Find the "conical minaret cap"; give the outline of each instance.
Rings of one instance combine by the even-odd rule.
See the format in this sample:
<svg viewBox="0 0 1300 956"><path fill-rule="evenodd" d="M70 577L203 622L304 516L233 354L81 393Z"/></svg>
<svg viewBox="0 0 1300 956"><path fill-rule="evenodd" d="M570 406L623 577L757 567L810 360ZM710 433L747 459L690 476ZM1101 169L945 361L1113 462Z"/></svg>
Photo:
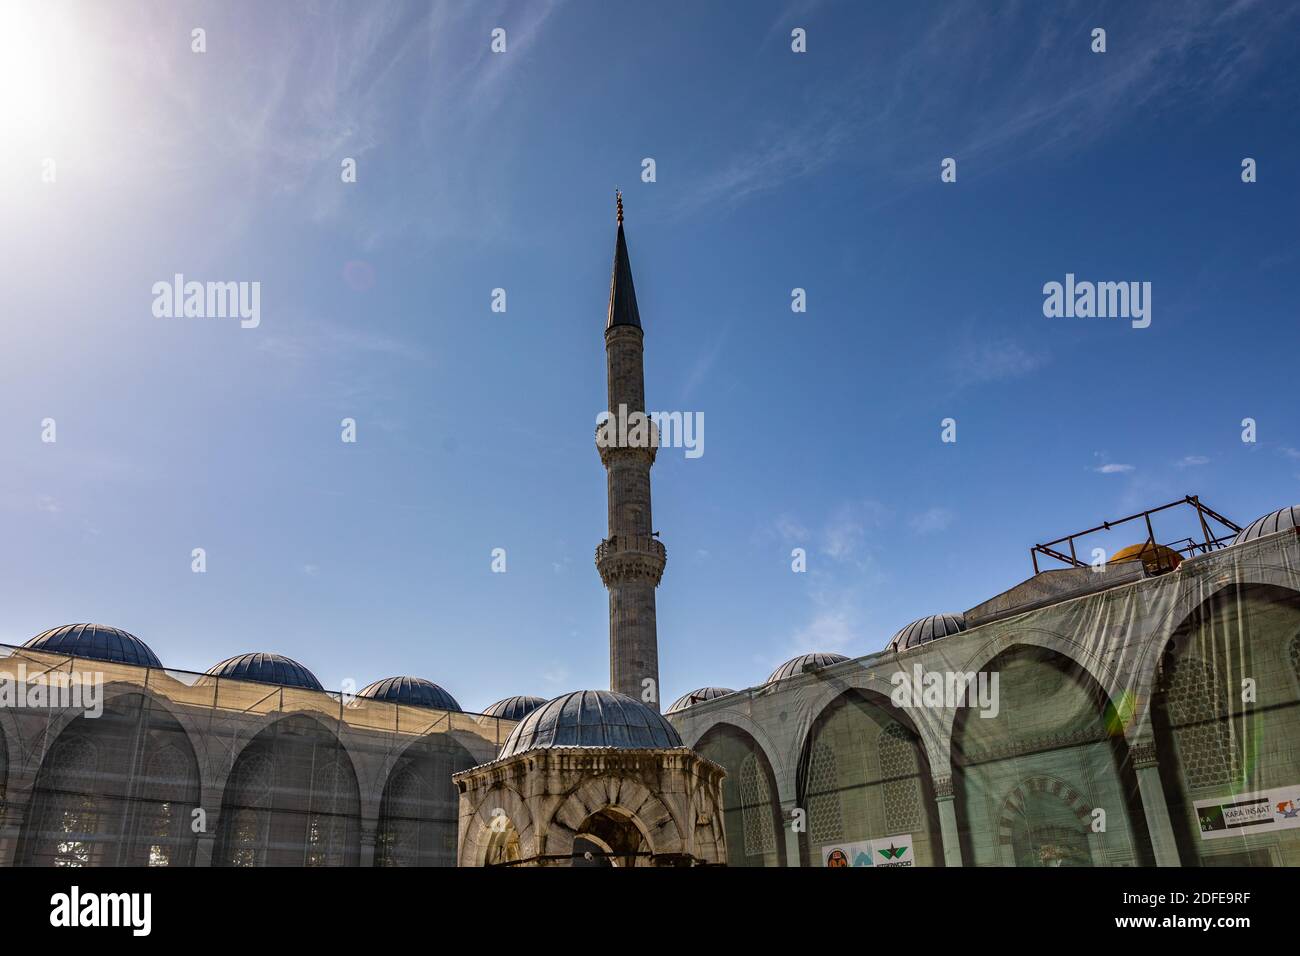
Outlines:
<svg viewBox="0 0 1300 956"><path fill-rule="evenodd" d="M641 328L628 251L623 228L623 207L621 193L616 193L617 225L616 246L612 272L607 323L606 329L619 325L626 325Z"/></svg>

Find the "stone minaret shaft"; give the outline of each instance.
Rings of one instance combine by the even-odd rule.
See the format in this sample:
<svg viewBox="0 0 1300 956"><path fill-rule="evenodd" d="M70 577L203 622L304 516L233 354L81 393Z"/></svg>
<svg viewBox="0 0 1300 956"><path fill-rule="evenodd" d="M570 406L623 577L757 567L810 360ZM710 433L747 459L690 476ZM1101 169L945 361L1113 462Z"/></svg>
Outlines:
<svg viewBox="0 0 1300 956"><path fill-rule="evenodd" d="M607 357L608 410L614 422L603 433L598 429L598 451L607 471L608 535L596 549L596 566L609 593L611 689L658 708L660 695L657 651L656 590L666 563L666 548L653 536L650 471L655 459L657 438L649 427L650 441L636 440L634 427L629 423L625 437L620 437L619 418L645 412L643 364L643 338L623 227L621 194L617 200L617 234L605 338Z"/></svg>

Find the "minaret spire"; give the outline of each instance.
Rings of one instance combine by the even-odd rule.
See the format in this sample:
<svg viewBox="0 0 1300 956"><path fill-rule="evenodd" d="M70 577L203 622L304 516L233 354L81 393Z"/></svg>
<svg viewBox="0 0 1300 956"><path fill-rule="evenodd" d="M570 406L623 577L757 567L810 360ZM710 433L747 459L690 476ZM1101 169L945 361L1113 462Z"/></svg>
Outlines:
<svg viewBox="0 0 1300 956"><path fill-rule="evenodd" d="M597 428L597 446L607 473L608 535L596 549L596 566L609 593L611 688L658 709L660 692L657 656L656 590L666 564L666 550L654 534L651 509L650 471L657 451L657 430L645 417L643 358L643 336L624 231L622 195L616 190L617 231L606 330L608 423Z"/></svg>

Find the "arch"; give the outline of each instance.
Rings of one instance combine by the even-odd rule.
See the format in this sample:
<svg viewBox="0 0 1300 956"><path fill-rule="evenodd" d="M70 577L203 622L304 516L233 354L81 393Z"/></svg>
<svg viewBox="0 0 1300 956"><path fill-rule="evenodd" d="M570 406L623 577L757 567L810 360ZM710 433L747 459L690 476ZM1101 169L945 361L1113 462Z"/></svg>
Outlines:
<svg viewBox="0 0 1300 956"><path fill-rule="evenodd" d="M601 866L629 868L645 864L653 853L649 836L644 827L634 815L622 807L610 805L594 811L581 823L572 840L572 866Z"/></svg>
<svg viewBox="0 0 1300 956"><path fill-rule="evenodd" d="M62 723L37 772L31 807L25 821L16 859L23 865L99 866L104 865L191 865L195 846L190 814L198 807L200 790L199 766L186 729L152 695L138 692L117 694L105 702L99 718L84 714Z"/></svg>
<svg viewBox="0 0 1300 956"><path fill-rule="evenodd" d="M1053 795L1064 792L1106 812L1106 830L1089 838L1089 860L1110 866L1151 862L1152 856L1128 747L1109 694L1091 669L1061 650L1040 642L1012 643L978 668L998 680L996 712L965 706L957 708L951 739L954 799L963 858L970 865L1048 864L1051 858L1015 857L1015 842L1002 825L1005 819L1003 793L1037 794L1030 781L1056 781L1048 788ZM1056 811L1048 810L1046 816L1029 814L1026 827L1041 826Z"/></svg>
<svg viewBox="0 0 1300 956"><path fill-rule="evenodd" d="M151 711L156 711L178 726L184 735L188 746L199 765L201 779L204 775L208 735L197 725L192 715L154 688L124 680L118 680L103 684L100 694L100 702L105 709L124 698L146 700ZM66 707L47 711L47 719L42 719L40 730L32 734L32 744L26 758L27 772L31 778L37 776L50 748L67 726L80 718L86 713L82 708ZM129 702L125 706L135 706Z"/></svg>
<svg viewBox="0 0 1300 956"><path fill-rule="evenodd" d="M1205 839L1201 832L1201 814L1195 804L1288 786L1300 777L1300 758L1286 742L1300 737L1300 705L1295 660L1300 657L1300 591L1270 583L1229 581L1198 602L1169 635L1161 650L1152 692L1151 721L1162 789L1183 865L1300 863L1300 833L1290 830Z"/></svg>
<svg viewBox="0 0 1300 956"><path fill-rule="evenodd" d="M998 840L1004 864L1010 866L1093 866L1093 861L1088 836L1093 810L1081 793L1060 779L1049 776L1035 776L1022 781L1005 797L998 822Z"/></svg>
<svg viewBox="0 0 1300 956"><path fill-rule="evenodd" d="M538 834L532 815L522 794L510 784L499 781L482 793L468 815L462 818L459 861L461 866L472 866L476 867L506 865L533 859L537 853Z"/></svg>
<svg viewBox="0 0 1300 956"><path fill-rule="evenodd" d="M723 822L729 866L784 866L786 852L776 778L766 754L753 736L736 724L718 720L699 738L692 749L725 769L726 776L723 781Z"/></svg>
<svg viewBox="0 0 1300 956"><path fill-rule="evenodd" d="M449 734L436 733L428 735L404 749L390 771L383 788L376 833L375 866L456 866L459 793L451 775L476 765L476 758L457 740Z"/></svg>
<svg viewBox="0 0 1300 956"><path fill-rule="evenodd" d="M1060 632L1038 627L1019 627L1014 629L998 633L978 646L961 668L964 672L988 672L994 663L1019 648L1036 648L1054 655L1078 670L1081 676L1101 691L1104 707L1114 708L1114 699L1121 684L1121 679L1114 665L1103 657L1091 644ZM956 708L947 712L948 718L944 733L945 750L950 755L956 722L963 708Z"/></svg>
<svg viewBox="0 0 1300 956"><path fill-rule="evenodd" d="M712 712L684 727L678 727L685 746L696 751L698 742L720 724L729 725L744 733L757 745L773 775L776 786L777 799L784 806L795 799L791 770L781 748L776 746L765 728L745 713L725 709Z"/></svg>
<svg viewBox="0 0 1300 956"><path fill-rule="evenodd" d="M915 858L920 865L942 865L944 854L926 743L909 713L893 705L888 696L874 689L852 687L842 690L819 711L802 743L797 780L798 803L807 813L806 826L800 842L804 865L821 865L823 848L834 843L855 842L907 835L913 838Z"/></svg>
<svg viewBox="0 0 1300 956"><path fill-rule="evenodd" d="M1295 564L1279 562L1274 551L1287 545L1273 536L1233 546L1207 556L1185 562L1180 574L1183 583L1149 640L1141 650L1131 678L1130 689L1138 702L1151 702L1157 693L1161 667L1168 644L1207 605L1233 590L1259 587L1270 588L1280 594L1297 594ZM1136 714L1141 730L1149 719L1149 708ZM1259 554L1270 552L1270 560L1260 560ZM1282 535L1288 543L1293 539ZM1194 568L1198 573L1187 573Z"/></svg>
<svg viewBox="0 0 1300 956"><path fill-rule="evenodd" d="M358 865L360 850L360 796L355 767L339 737L311 715L297 714L280 718L257 733L239 753L226 779L213 865L248 866L319 866Z"/></svg>
<svg viewBox="0 0 1300 956"><path fill-rule="evenodd" d="M682 822L674 816L670 807L658 796L639 784L612 776L602 776L585 780L569 792L552 813L545 828L545 857L556 862L574 858L577 838L594 834L587 824L595 815L612 813L620 818L625 838L629 827L634 828L641 838L634 858L626 857L621 865L649 865L651 855L684 852L691 844ZM625 844L610 843L607 833L596 831L594 835L606 842L611 852L625 854L630 852Z"/></svg>

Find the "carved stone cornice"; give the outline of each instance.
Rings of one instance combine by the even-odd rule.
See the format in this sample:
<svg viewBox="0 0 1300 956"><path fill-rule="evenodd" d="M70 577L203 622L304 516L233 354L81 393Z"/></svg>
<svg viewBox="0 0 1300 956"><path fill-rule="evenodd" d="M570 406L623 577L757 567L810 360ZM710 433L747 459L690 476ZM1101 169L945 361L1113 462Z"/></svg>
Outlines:
<svg viewBox="0 0 1300 956"><path fill-rule="evenodd" d="M602 464L608 469L612 463L625 461L644 462L647 467L652 466L656 459L659 436L657 427L652 420L647 418L649 433L648 444L643 445L633 444L601 444L601 430L607 427L603 422L596 425L596 445ZM614 423L615 433L613 437L617 438L617 422Z"/></svg>
<svg viewBox="0 0 1300 956"><path fill-rule="evenodd" d="M657 539L648 535L630 535L618 534L603 540L597 547L595 553L595 564L606 587L628 583L643 583L658 586L666 564L666 547Z"/></svg>
<svg viewBox="0 0 1300 956"><path fill-rule="evenodd" d="M954 787L952 775L946 774L941 774L933 777L932 780L933 791L936 799L952 799L954 796Z"/></svg>
<svg viewBox="0 0 1300 956"><path fill-rule="evenodd" d="M1135 768L1140 769L1158 766L1158 757L1154 741L1147 740L1134 743L1129 746L1130 757Z"/></svg>

